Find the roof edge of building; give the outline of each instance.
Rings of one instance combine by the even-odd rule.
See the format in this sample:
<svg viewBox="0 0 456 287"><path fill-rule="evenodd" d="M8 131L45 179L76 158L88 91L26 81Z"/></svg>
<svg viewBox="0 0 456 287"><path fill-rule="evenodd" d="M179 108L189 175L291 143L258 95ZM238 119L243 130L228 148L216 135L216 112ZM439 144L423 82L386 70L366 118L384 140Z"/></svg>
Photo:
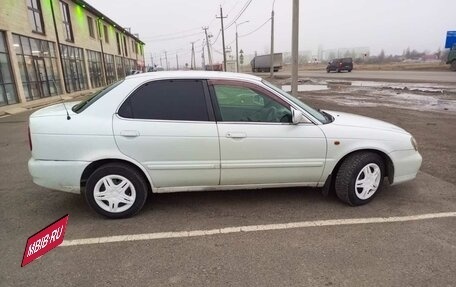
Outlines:
<svg viewBox="0 0 456 287"><path fill-rule="evenodd" d="M135 39L135 40L141 44L145 45L146 44L137 37L110 18L103 13L101 12L90 4L83 0L71 0L71 1L92 13L101 18L105 21L116 27L120 31Z"/></svg>

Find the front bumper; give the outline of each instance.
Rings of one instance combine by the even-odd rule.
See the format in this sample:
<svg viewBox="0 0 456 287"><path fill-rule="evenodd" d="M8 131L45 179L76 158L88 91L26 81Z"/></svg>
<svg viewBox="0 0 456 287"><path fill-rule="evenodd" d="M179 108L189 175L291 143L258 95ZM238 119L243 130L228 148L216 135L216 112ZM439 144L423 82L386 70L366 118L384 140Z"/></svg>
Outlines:
<svg viewBox="0 0 456 287"><path fill-rule="evenodd" d="M395 185L404 182L412 180L415 178L420 168L422 161L422 156L417 151L413 150L405 150L403 151L395 151L389 154L388 154L392 161L394 166L394 177L392 185Z"/></svg>
<svg viewBox="0 0 456 287"><path fill-rule="evenodd" d="M38 160L31 158L28 162L28 168L35 184L46 188L80 194L80 182L83 171L91 162L77 161L64 161L42 160Z"/></svg>

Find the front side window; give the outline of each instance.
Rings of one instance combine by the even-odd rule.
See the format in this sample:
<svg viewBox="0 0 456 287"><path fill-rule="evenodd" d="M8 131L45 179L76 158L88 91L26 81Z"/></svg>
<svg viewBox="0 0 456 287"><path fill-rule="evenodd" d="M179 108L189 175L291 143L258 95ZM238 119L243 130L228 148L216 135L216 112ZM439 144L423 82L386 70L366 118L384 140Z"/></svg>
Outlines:
<svg viewBox="0 0 456 287"><path fill-rule="evenodd" d="M71 22L68 4L62 1L60 1L60 6L62 14L62 21L65 38L66 41L74 42L73 31L72 32Z"/></svg>
<svg viewBox="0 0 456 287"><path fill-rule="evenodd" d="M33 32L42 33L44 34L44 27L42 13L41 9L40 0L27 0L28 16L30 23L31 23Z"/></svg>
<svg viewBox="0 0 456 287"><path fill-rule="evenodd" d="M203 82L200 80L165 80L146 83L133 92L129 98L123 103L118 112L119 116L126 118L165 120L188 121L209 121L209 117L204 93Z"/></svg>
<svg viewBox="0 0 456 287"><path fill-rule="evenodd" d="M281 89L268 82L264 80L262 82L267 86L280 94L288 99L311 115L319 121L324 124L327 123L332 122L333 119L326 114L317 110L313 108L301 101L299 99L292 96Z"/></svg>
<svg viewBox="0 0 456 287"><path fill-rule="evenodd" d="M227 85L221 84L223 85L214 85L215 93L220 111L222 121L235 122L269 122L276 123L285 122L290 123L292 118L290 109L269 96L248 87L241 86Z"/></svg>

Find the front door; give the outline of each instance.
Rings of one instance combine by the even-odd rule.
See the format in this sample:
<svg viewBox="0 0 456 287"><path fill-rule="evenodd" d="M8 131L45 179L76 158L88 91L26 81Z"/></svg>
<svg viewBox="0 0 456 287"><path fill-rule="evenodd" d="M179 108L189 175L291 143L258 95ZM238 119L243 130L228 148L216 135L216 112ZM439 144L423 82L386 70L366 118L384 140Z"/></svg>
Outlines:
<svg viewBox="0 0 456 287"><path fill-rule="evenodd" d="M116 142L121 152L139 162L147 169L152 179L154 186L158 188L196 186L213 186L219 184L220 174L220 158L218 134L214 116L209 104L209 96L206 82L199 80L161 80L146 83L136 89L122 105L117 113L113 117L113 127Z"/></svg>
<svg viewBox="0 0 456 287"><path fill-rule="evenodd" d="M218 119L217 125L220 138L221 162L221 185L256 184L296 183L315 184L319 181L324 167L326 152L326 140L324 134L318 126L313 124L304 124L292 125L291 120L291 114L290 105L272 92L256 84L231 81L212 81L210 86Z"/></svg>

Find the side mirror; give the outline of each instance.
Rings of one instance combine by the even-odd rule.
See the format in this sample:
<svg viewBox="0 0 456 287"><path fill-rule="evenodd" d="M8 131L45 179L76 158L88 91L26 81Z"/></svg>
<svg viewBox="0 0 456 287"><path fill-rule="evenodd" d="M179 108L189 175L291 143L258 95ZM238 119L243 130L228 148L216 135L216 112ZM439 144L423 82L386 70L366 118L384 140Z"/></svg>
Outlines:
<svg viewBox="0 0 456 287"><path fill-rule="evenodd" d="M296 125L296 124L303 123L310 123L310 121L304 116L302 112L295 109L296 108L291 107L292 119L292 123Z"/></svg>

